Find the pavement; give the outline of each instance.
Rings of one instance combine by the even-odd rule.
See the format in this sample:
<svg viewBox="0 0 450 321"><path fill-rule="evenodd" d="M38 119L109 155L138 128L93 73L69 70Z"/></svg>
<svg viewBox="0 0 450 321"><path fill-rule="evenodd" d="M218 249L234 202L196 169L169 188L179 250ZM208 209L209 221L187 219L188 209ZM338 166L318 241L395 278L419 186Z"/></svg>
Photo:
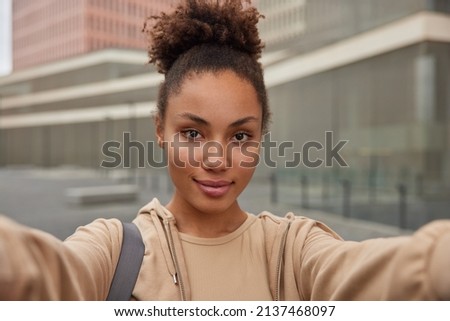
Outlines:
<svg viewBox="0 0 450 321"><path fill-rule="evenodd" d="M156 197L164 204L169 201L173 189L167 176L165 169L156 170L122 171L104 171L70 167L64 167L48 169L24 167L0 168L0 213L30 227L43 230L63 240L73 233L78 226L85 225L97 218L118 218L129 222L134 218L141 207ZM239 198L240 205L245 210L256 215L262 211L270 211L276 215L283 216L288 212L318 220L329 226L346 240L361 241L365 239L413 234L413 229L401 229L393 225L379 223L320 210L306 210L291 200L287 201L280 200L275 203L271 199L271 186L268 178L256 176ZM76 187L108 186L117 184L135 184L140 187L136 200L84 205L69 202L66 195L68 189Z"/></svg>

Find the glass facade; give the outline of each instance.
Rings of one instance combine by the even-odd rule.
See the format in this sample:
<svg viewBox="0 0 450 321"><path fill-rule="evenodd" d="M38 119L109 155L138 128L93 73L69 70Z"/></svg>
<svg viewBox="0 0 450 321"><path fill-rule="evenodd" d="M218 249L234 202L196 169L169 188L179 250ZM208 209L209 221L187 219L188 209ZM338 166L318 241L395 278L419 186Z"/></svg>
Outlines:
<svg viewBox="0 0 450 321"><path fill-rule="evenodd" d="M409 207L407 212L412 219L405 223L408 227L415 228L431 217L448 217L447 209L450 204L449 145L449 133L450 44L425 42L311 76L299 79L270 89L269 97L274 114L272 137L279 144L285 141L292 141L294 146L290 154L281 158L279 164L285 164L285 159L293 159L294 152L303 152L302 147L306 142L317 141L326 147L325 136L326 131L333 132L333 147L340 141L348 142L338 151L349 167L340 166L335 160L331 166L308 167L303 164L294 168L279 167L275 170L284 189L284 196L297 203L302 189L301 179L307 177L308 206L338 212L343 211L345 197L353 209L345 212L385 223L396 223L399 219L395 214L399 211L402 192L406 193ZM309 160L325 159L324 150L312 149Z"/></svg>
<svg viewBox="0 0 450 321"><path fill-rule="evenodd" d="M287 47L300 53L309 51L384 25L425 10L446 13L450 13L450 5L448 0L398 0L394 1L386 0L260 0L256 2L258 9L267 17L260 22L261 37L266 41L267 50L283 49Z"/></svg>

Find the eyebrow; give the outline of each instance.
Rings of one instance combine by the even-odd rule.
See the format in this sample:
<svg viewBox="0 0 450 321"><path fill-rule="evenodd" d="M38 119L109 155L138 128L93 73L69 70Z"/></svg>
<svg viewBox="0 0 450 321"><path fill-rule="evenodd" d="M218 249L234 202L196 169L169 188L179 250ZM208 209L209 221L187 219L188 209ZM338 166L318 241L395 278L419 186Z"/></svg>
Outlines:
<svg viewBox="0 0 450 321"><path fill-rule="evenodd" d="M212 125L209 122L197 115L187 112L183 113L177 115L182 118L186 118L195 122L202 125L208 126ZM228 127L238 127L246 123L253 121L258 121L258 118L253 116L249 116L237 120L230 124Z"/></svg>
<svg viewBox="0 0 450 321"><path fill-rule="evenodd" d="M179 117L188 119L193 121L199 124L206 125L206 126L210 126L210 123L204 119L194 114L187 112L183 112L185 113L178 114Z"/></svg>
<svg viewBox="0 0 450 321"><path fill-rule="evenodd" d="M238 127L246 123L253 121L258 121L258 118L257 118L253 116L250 116L237 120L228 126L231 127Z"/></svg>

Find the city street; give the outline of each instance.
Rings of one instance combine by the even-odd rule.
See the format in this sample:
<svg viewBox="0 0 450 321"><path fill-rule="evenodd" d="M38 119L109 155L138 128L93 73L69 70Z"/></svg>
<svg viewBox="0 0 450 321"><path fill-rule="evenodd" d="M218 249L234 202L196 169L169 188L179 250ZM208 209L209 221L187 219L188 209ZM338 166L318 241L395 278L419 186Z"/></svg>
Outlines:
<svg viewBox="0 0 450 321"><path fill-rule="evenodd" d="M131 221L136 215L139 209L154 197L158 198L164 205L169 199L172 189L168 182L165 170L161 169L157 172L146 171L137 178L118 172L108 174L104 172L68 167L53 169L13 168L0 170L0 213L28 226L44 230L62 239L70 235L78 226L87 224L97 218L118 218L125 221ZM271 204L270 197L270 186L267 180L256 177L240 197L241 207L249 212L256 214L262 211L267 210L277 215L284 216L287 212L292 211L297 215L307 216L321 221L328 225L340 234L346 240L363 240L369 238L393 236L411 233L407 230L401 230L396 227L350 218L346 218L336 214L332 214L319 211L301 209L299 205L293 206L286 203ZM80 187L118 185L136 183L139 187L138 197L134 201L126 202L113 202L84 205L71 204L66 194L69 188Z"/></svg>

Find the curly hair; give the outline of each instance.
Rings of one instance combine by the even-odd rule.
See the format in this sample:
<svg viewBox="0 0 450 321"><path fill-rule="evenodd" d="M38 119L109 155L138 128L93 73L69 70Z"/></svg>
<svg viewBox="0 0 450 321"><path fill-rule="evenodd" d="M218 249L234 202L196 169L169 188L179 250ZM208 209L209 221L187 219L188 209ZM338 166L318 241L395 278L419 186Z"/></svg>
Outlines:
<svg viewBox="0 0 450 321"><path fill-rule="evenodd" d="M179 91L186 76L192 73L215 72L230 70L251 83L255 89L262 109L262 130L266 132L269 122L270 114L262 67L258 60L264 47L259 36L257 25L259 19L263 17L256 8L249 5L251 1L231 0L187 0L171 12L149 17L145 21L143 31L147 35L149 47L148 51L150 63L155 64L159 72L165 75L165 79L160 88L157 103L159 116L164 117L168 99L171 95Z"/></svg>

